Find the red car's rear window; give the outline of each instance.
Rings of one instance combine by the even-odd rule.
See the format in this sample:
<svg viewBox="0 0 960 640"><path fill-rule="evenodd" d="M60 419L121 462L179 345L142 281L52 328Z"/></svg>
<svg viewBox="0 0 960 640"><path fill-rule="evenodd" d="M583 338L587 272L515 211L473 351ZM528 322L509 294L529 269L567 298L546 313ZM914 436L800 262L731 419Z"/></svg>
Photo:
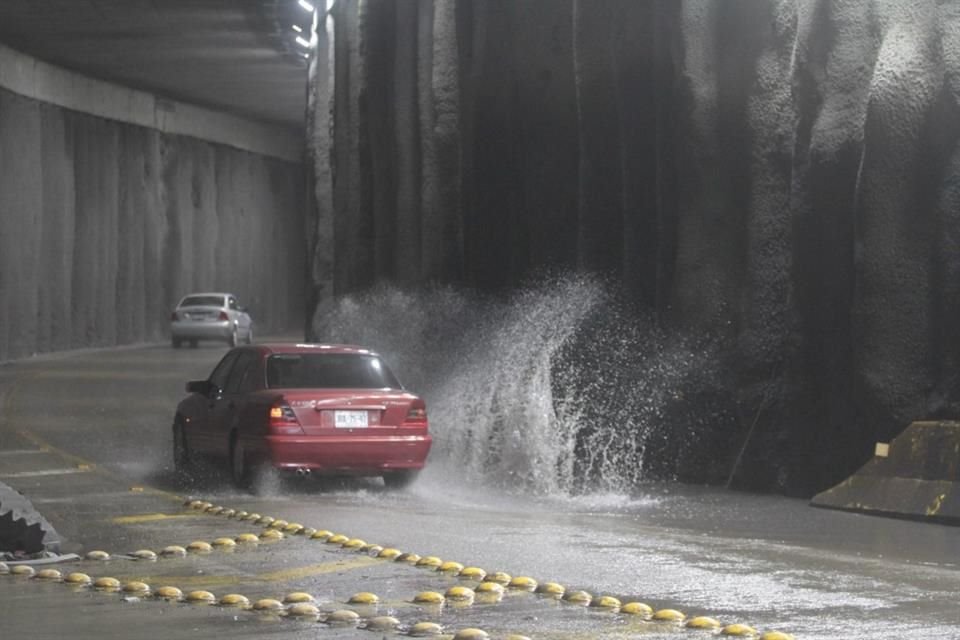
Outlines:
<svg viewBox="0 0 960 640"><path fill-rule="evenodd" d="M268 388L368 388L373 389L386 388L401 389L400 384L383 362L375 356L345 353L310 353L308 354L276 354L268 357L266 368Z"/></svg>

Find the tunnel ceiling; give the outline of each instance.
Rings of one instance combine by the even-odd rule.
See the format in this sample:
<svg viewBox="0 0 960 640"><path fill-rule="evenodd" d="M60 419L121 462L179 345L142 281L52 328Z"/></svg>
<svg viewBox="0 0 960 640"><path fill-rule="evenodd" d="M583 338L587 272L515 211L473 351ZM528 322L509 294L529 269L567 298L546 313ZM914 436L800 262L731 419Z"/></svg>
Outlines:
<svg viewBox="0 0 960 640"><path fill-rule="evenodd" d="M88 75L171 98L259 119L297 126L304 120L306 64L297 50L291 25L296 20L307 26L310 16L292 0L1 0L0 5L0 43L50 63Z"/></svg>

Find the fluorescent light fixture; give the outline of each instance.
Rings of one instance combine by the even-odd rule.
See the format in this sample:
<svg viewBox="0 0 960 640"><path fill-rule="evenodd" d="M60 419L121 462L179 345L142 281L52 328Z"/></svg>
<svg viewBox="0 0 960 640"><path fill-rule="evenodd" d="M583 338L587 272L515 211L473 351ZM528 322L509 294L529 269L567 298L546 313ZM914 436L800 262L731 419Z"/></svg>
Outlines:
<svg viewBox="0 0 960 640"><path fill-rule="evenodd" d="M292 29L297 33L302 33L303 30L302 29L299 25L294 24L293 26L292 24Z"/></svg>
<svg viewBox="0 0 960 640"><path fill-rule="evenodd" d="M307 40L305 39L301 36L297 36L295 40L296 40L297 43L306 48L310 48L311 47L311 43Z"/></svg>
<svg viewBox="0 0 960 640"><path fill-rule="evenodd" d="M312 13L315 9L314 5L306 0L298 0L299 5L305 10Z"/></svg>

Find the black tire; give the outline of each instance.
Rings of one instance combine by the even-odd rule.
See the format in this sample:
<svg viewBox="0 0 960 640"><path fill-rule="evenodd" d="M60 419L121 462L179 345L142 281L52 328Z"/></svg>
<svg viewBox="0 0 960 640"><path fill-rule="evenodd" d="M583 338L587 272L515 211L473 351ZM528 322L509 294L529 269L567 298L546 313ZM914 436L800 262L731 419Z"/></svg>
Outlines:
<svg viewBox="0 0 960 640"><path fill-rule="evenodd" d="M230 466L231 479L235 486L242 489L246 489L250 487L252 483L251 472L247 459L245 450L235 434L231 437L230 454L230 458L229 462Z"/></svg>
<svg viewBox="0 0 960 640"><path fill-rule="evenodd" d="M174 424L173 429L173 456L174 468L177 475L186 479L190 479L194 471L196 466L190 453L189 445L183 425L178 419Z"/></svg>
<svg viewBox="0 0 960 640"><path fill-rule="evenodd" d="M419 470L413 469L395 471L383 474L384 485L389 489L397 490L406 488L413 484L419 475Z"/></svg>
<svg viewBox="0 0 960 640"><path fill-rule="evenodd" d="M181 347L181 340L175 337L171 339L171 344L172 348L177 349Z"/></svg>

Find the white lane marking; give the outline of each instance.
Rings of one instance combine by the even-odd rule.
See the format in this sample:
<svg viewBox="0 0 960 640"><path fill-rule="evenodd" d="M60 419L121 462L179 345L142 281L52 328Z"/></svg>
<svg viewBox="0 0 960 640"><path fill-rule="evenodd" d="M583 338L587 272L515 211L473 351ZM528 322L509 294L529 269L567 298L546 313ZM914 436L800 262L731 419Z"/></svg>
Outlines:
<svg viewBox="0 0 960 640"><path fill-rule="evenodd" d="M66 468L62 469L55 469L35 471L29 471L9 473L0 473L0 478L17 478L60 475L64 475L90 472L89 468Z"/></svg>
<svg viewBox="0 0 960 640"><path fill-rule="evenodd" d="M39 449L11 449L9 450L0 450L0 456L9 455L37 454L47 454L51 452L45 450Z"/></svg>

